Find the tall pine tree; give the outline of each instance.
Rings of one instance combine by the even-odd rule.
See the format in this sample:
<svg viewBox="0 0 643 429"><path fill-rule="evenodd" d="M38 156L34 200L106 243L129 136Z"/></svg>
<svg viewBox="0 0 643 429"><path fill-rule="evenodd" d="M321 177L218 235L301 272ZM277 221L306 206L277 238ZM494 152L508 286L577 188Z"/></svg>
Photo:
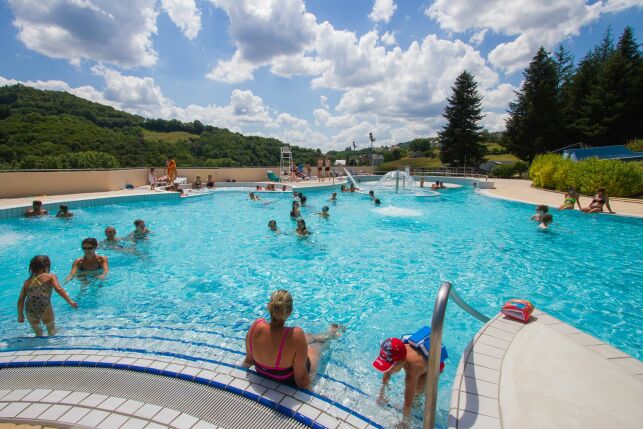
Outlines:
<svg viewBox="0 0 643 429"><path fill-rule="evenodd" d="M510 103L506 125L506 131L503 138L503 145L520 158L531 161L537 154L562 147L561 121L558 96L559 77L557 65L545 49L541 47L523 74L524 80L521 90L517 94L517 101Z"/></svg>
<svg viewBox="0 0 643 429"><path fill-rule="evenodd" d="M482 119L481 110L482 97L478 94L477 85L473 76L465 70L456 80L453 89L453 95L447 99L448 104L445 108L443 115L447 120L447 124L439 134L441 145L440 158L443 163L452 164L464 164L476 166L481 162L485 152L484 148L480 142L479 134L481 129L478 122Z"/></svg>

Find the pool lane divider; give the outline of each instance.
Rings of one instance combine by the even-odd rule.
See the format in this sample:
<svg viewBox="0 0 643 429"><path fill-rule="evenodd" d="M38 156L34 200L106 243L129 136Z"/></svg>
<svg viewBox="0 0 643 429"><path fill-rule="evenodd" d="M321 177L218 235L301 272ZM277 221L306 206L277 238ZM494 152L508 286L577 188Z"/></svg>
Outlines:
<svg viewBox="0 0 643 429"><path fill-rule="evenodd" d="M327 429L326 427L303 415L265 397L228 385L212 380L171 371L161 370L154 368L123 364L102 362L72 361L52 361L34 362L30 361L20 362L10 362L0 363L0 369L39 367L72 367L105 368L132 371L176 378L223 390L250 399L291 418L314 429ZM208 359L196 359L188 356L167 352L148 352L144 350L130 349L125 348L120 349L91 348L70 348L66 350L89 350L120 351L145 354L155 354L181 358L191 361L204 361L237 369L262 377L257 373L246 368L224 362ZM334 406L378 429L384 429L384 427L355 411L337 402L309 390L296 387L288 386L310 396L317 398ZM38 350L65 350L65 348L39 348ZM34 351L34 349L20 350L20 349L4 351Z"/></svg>

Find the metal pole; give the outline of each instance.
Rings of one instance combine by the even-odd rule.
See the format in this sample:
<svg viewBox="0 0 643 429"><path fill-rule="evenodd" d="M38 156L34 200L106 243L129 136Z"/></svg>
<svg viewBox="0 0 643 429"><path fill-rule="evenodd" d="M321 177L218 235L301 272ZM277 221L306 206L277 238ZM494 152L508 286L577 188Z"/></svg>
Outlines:
<svg viewBox="0 0 643 429"><path fill-rule="evenodd" d="M423 425L423 429L434 429L435 425L437 396L438 390L438 380L440 373L440 362L444 319L448 302L449 293L451 288L451 283L445 281L440 287L436 297L431 327L430 346L425 393L424 418Z"/></svg>

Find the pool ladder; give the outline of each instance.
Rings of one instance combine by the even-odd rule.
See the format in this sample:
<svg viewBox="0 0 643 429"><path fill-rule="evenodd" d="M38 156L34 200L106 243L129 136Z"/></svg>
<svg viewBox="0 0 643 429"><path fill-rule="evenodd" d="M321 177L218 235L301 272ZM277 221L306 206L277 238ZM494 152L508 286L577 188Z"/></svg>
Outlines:
<svg viewBox="0 0 643 429"><path fill-rule="evenodd" d="M440 360L444 320L449 297L451 297L459 307L472 316L486 324L490 319L479 312L466 303L458 294L452 286L450 282L443 282L440 287L437 294L432 318L428 369L425 390L425 401L423 423L423 429L434 429L435 425L438 379L440 372Z"/></svg>

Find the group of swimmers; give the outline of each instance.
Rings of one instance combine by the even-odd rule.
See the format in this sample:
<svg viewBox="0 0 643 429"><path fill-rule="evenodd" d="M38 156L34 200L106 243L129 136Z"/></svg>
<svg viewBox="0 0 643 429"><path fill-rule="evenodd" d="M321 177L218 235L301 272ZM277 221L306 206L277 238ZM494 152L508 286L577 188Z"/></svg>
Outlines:
<svg viewBox="0 0 643 429"><path fill-rule="evenodd" d="M70 298L66 291L60 284L56 275L50 272L51 265L50 258L46 255L37 255L32 258L29 265L29 277L23 284L17 305L18 313L18 323L24 323L25 317L38 337L43 335L42 324L46 328L49 335L55 335L55 321L53 308L51 304L52 291L55 291L73 307L77 309L77 303ZM109 261L107 256L96 254L99 244L96 238L89 237L82 240L81 245L83 256L74 260L70 271L65 280L65 284L78 275L94 275L99 279L105 279L109 272ZM99 243L101 248L126 251L121 241L128 240L135 242L146 238L150 233L142 219L138 219L134 221L135 230L124 238L117 237L115 228L109 225L105 230L105 239ZM32 208L24 214L28 217L36 217L49 215L47 211L42 208L42 204L38 201L34 201Z"/></svg>
<svg viewBox="0 0 643 429"><path fill-rule="evenodd" d="M45 216L49 215L49 211L43 208L42 201L38 200L34 200L32 203L32 207L25 212L24 215L26 217L38 217ZM57 218L73 218L73 213L69 211L68 205L60 205L59 210L55 216Z"/></svg>

